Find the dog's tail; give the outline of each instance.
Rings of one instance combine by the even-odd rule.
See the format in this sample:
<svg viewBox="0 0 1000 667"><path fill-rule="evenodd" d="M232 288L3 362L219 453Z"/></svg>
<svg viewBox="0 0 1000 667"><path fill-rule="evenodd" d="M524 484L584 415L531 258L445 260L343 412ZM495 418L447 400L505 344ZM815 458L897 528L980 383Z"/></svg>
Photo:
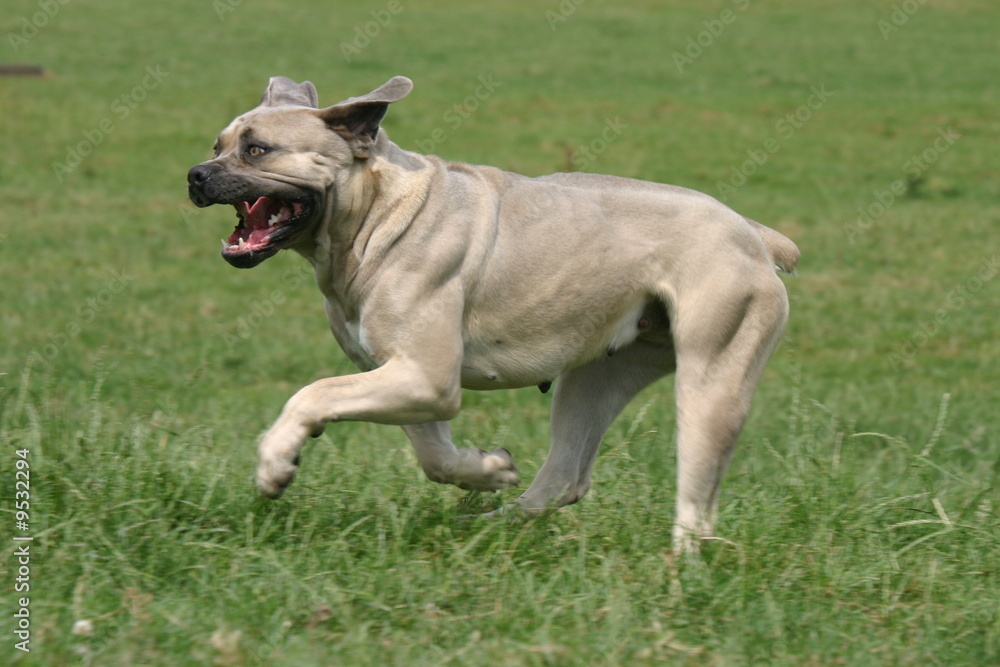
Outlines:
<svg viewBox="0 0 1000 667"><path fill-rule="evenodd" d="M759 234L771 255L777 270L792 275L796 275L796 267L800 257L800 252L795 243L782 234L764 225L749 218L745 218Z"/></svg>

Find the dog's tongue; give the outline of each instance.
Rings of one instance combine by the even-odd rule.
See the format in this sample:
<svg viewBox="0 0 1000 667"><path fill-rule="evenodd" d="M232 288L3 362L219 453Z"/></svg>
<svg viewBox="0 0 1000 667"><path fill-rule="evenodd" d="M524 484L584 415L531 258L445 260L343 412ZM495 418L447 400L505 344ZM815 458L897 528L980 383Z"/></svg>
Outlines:
<svg viewBox="0 0 1000 667"><path fill-rule="evenodd" d="M266 229L275 215L281 216L283 204L280 200L275 200L265 196L261 196L252 205L248 205L246 211L245 225L251 231L259 229Z"/></svg>

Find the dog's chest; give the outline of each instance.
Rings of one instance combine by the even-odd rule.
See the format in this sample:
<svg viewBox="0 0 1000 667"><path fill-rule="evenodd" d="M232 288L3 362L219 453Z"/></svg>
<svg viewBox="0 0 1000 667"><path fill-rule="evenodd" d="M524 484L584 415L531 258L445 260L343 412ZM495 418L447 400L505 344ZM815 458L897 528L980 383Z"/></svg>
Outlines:
<svg viewBox="0 0 1000 667"><path fill-rule="evenodd" d="M343 329L346 335L342 337L335 332L338 341L347 355L361 370L368 371L377 368L379 364L373 359L371 350L366 343L364 331L357 320L344 322Z"/></svg>
<svg viewBox="0 0 1000 667"><path fill-rule="evenodd" d="M331 330L340 346L351 361L362 370L366 371L375 369L378 365L373 359L371 350L366 343L364 331L357 319L349 320L345 318L342 310L333 302L327 299L324 305Z"/></svg>

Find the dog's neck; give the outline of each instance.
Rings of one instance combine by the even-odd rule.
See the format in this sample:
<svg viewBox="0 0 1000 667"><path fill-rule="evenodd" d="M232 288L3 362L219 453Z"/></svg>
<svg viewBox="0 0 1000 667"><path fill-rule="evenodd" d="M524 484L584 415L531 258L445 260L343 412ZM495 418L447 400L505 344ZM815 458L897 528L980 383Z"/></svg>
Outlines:
<svg viewBox="0 0 1000 667"><path fill-rule="evenodd" d="M366 272L365 256L384 257L387 249L405 233L426 200L430 187L431 170L424 156L401 149L381 131L369 158L359 159L328 189L326 215L310 244L297 249L313 266L320 285L335 292L326 295L347 306L354 301L350 293L364 281ZM422 172L427 178L414 177ZM378 267L366 267L372 271Z"/></svg>

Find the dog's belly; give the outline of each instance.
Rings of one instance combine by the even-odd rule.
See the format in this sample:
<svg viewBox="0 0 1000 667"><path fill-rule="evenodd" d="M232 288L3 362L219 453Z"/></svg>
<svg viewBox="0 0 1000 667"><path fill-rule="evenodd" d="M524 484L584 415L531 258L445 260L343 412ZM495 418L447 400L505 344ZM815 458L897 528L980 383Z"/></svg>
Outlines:
<svg viewBox="0 0 1000 667"><path fill-rule="evenodd" d="M483 349L472 353L467 346L461 372L461 381L463 389L484 390L525 387L553 381L564 369L564 365L555 360L539 358L529 353L525 354L508 353L499 349L491 352Z"/></svg>
<svg viewBox="0 0 1000 667"><path fill-rule="evenodd" d="M627 307L608 313L590 311L563 322L553 322L546 328L525 327L521 330L515 327L501 328L472 335L466 331L462 372L462 386L467 389L482 390L525 387L550 383L565 371L593 360L612 356L637 340L666 344L671 344L669 321L662 303L652 299L637 299ZM524 335L523 329L532 333Z"/></svg>

